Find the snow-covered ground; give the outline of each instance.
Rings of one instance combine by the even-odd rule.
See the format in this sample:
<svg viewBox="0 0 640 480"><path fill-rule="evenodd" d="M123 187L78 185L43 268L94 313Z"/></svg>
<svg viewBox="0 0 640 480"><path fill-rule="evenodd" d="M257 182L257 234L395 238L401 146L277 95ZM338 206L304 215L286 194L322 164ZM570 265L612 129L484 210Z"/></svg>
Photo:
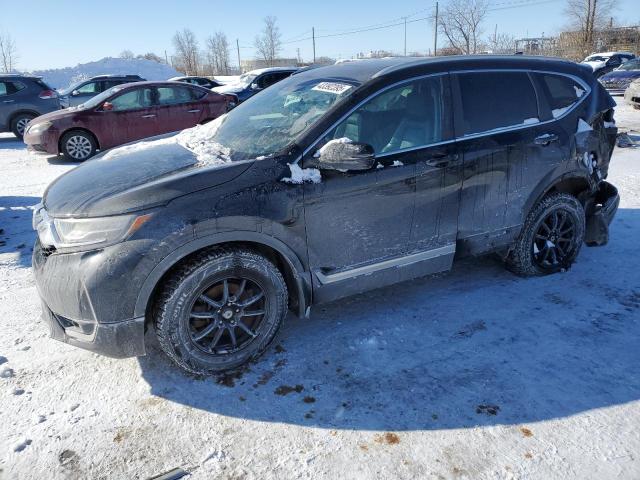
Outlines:
<svg viewBox="0 0 640 480"><path fill-rule="evenodd" d="M46 326L40 321L38 300L30 270L31 210L50 181L73 166L54 159L32 158L10 135L0 135L0 474L0 479L85 478L146 478L179 466L192 472L191 479L371 478L498 479L640 479L640 150L616 149L609 178L621 191L622 201L606 248L583 248L576 266L566 273L538 279L519 279L491 258L463 261L448 275L394 286L316 308L309 321L290 318L278 340L266 355L241 375L201 380L185 376L166 360L153 343L148 357L115 361L50 340ZM617 115L619 125L640 140L640 112L621 106Z"/></svg>

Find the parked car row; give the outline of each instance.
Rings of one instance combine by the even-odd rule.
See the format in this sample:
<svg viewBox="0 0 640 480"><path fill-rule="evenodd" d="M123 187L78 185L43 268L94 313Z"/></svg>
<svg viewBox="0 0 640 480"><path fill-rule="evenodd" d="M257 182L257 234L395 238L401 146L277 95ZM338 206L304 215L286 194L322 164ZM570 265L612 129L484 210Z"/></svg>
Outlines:
<svg viewBox="0 0 640 480"><path fill-rule="evenodd" d="M22 75L0 75L0 131L11 131L19 138L23 138L31 151L55 155L62 154L69 160L80 161L88 159L98 151L143 138L188 128L214 119L260 91L293 74L297 68L271 68L249 72L241 76L237 82L226 86L205 77L189 76L175 77L165 82L149 82L137 75L101 75L77 83L57 93L40 78Z"/></svg>

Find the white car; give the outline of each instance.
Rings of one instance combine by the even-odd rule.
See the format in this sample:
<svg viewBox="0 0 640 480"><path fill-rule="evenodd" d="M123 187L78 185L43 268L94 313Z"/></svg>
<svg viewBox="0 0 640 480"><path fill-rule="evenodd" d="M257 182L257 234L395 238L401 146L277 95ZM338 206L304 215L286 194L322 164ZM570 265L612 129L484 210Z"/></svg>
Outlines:
<svg viewBox="0 0 640 480"><path fill-rule="evenodd" d="M632 82L626 90L624 94L625 101L631 105L636 109L640 109L640 78Z"/></svg>
<svg viewBox="0 0 640 480"><path fill-rule="evenodd" d="M600 53L593 53L583 60L581 63L591 66L596 77L599 77L613 70L628 61L635 58L635 54L628 52L604 52Z"/></svg>

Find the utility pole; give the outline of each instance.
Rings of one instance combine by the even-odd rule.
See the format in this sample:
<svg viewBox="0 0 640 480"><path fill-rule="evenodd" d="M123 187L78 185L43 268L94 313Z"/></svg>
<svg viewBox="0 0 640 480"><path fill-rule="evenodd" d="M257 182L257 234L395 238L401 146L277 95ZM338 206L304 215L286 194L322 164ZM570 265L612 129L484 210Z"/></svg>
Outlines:
<svg viewBox="0 0 640 480"><path fill-rule="evenodd" d="M403 17L404 21L404 55L406 58L407 54L407 17Z"/></svg>
<svg viewBox="0 0 640 480"><path fill-rule="evenodd" d="M168 51L164 50L165 57L165 61L168 66L169 63L167 53L167 52Z"/></svg>
<svg viewBox="0 0 640 480"><path fill-rule="evenodd" d="M438 25L438 8L439 6L437 1L436 0L435 11L435 18L434 39L434 56L437 56L437 45Z"/></svg>
<svg viewBox="0 0 640 480"><path fill-rule="evenodd" d="M315 35L315 29L316 28L312 27L312 33L313 51L313 61L314 65L316 61L316 54Z"/></svg>
<svg viewBox="0 0 640 480"><path fill-rule="evenodd" d="M241 61L240 54L239 39L236 39L237 50L238 64L239 74L242 74Z"/></svg>

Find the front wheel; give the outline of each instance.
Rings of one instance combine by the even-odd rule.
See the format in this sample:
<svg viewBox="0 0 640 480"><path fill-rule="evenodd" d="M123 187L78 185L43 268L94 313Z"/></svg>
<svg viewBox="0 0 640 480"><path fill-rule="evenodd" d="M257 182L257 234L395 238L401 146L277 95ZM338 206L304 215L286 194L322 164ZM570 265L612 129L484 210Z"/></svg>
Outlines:
<svg viewBox="0 0 640 480"><path fill-rule="evenodd" d="M82 161L86 160L95 154L97 146L95 139L90 133L79 130L66 133L61 140L61 149L64 156L67 160L74 161Z"/></svg>
<svg viewBox="0 0 640 480"><path fill-rule="evenodd" d="M200 374L216 373L238 367L260 355L273 340L287 313L287 287L282 275L272 262L262 256L247 250L236 249L207 251L197 256L178 269L166 282L155 304L154 313L155 328L161 348L179 367L191 373Z"/></svg>
<svg viewBox="0 0 640 480"><path fill-rule="evenodd" d="M529 214L521 232L507 258L507 265L510 270L521 276L531 276L551 274L569 268L575 260L584 241L585 229L585 214L582 204L573 196L566 193L554 193L541 200Z"/></svg>
<svg viewBox="0 0 640 480"><path fill-rule="evenodd" d="M35 115L29 114L20 114L14 118L11 122L11 131L17 138L22 139L24 135L28 123L35 118Z"/></svg>

